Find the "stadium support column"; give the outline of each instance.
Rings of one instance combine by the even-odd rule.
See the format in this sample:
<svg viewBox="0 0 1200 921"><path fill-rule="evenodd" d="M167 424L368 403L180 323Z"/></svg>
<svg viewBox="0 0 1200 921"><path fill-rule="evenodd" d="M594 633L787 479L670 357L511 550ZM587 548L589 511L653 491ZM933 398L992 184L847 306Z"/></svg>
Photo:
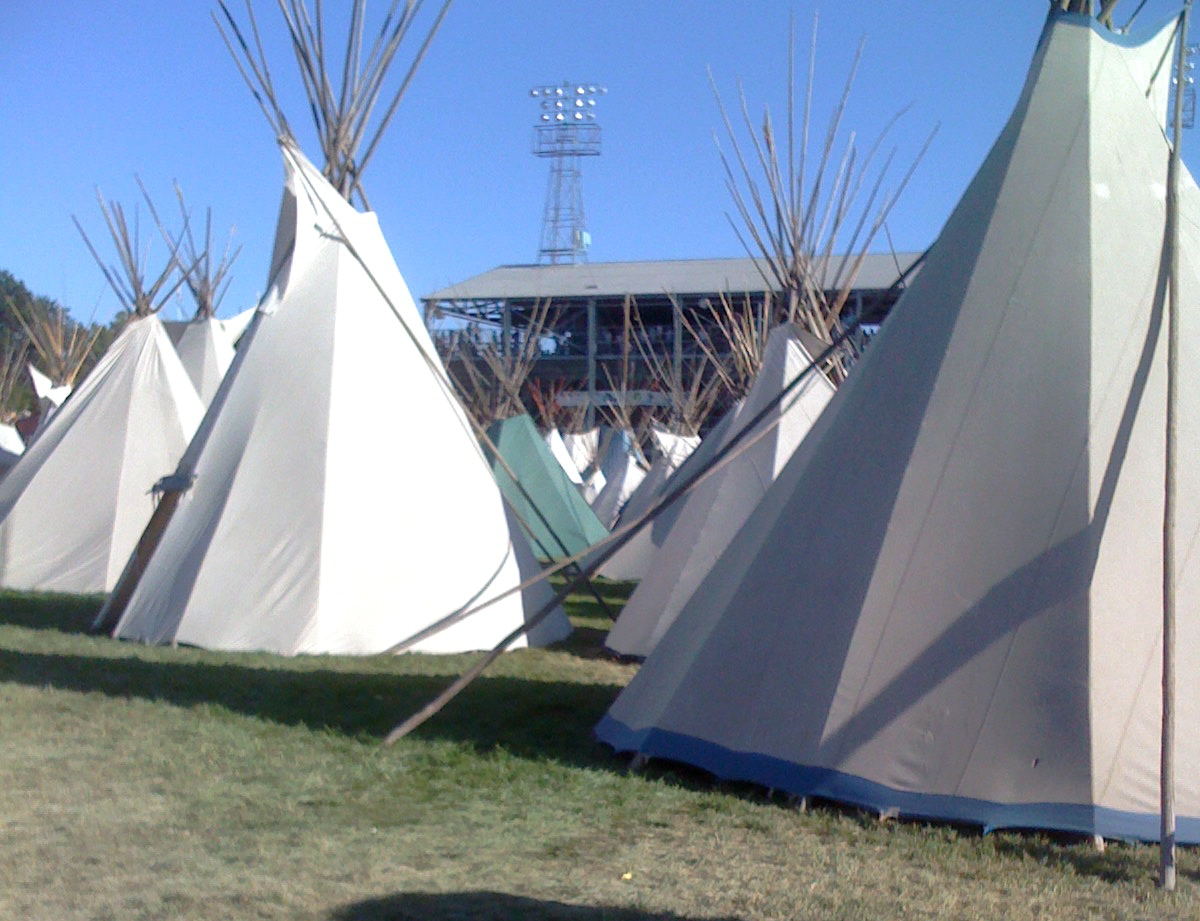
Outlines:
<svg viewBox="0 0 1200 921"><path fill-rule="evenodd" d="M510 302L506 300L503 305L502 312L502 355L506 362L510 356L511 350L512 324L512 310Z"/></svg>
<svg viewBox="0 0 1200 921"><path fill-rule="evenodd" d="M672 299L673 327L673 371L675 383L682 395L684 388L682 377L682 322L680 305L676 299ZM674 421L677 434L683 434L683 419L680 405L677 401L674 410Z"/></svg>
<svg viewBox="0 0 1200 921"><path fill-rule="evenodd" d="M862 291L854 291L854 316L853 318L856 323L854 344L856 352L860 354L865 346L866 342L866 338L862 328L863 312L864 308L862 295Z"/></svg>
<svg viewBox="0 0 1200 921"><path fill-rule="evenodd" d="M587 306L587 383L588 401L586 413L585 426L589 430L595 426L596 371L597 334L596 301L594 297L588 299Z"/></svg>

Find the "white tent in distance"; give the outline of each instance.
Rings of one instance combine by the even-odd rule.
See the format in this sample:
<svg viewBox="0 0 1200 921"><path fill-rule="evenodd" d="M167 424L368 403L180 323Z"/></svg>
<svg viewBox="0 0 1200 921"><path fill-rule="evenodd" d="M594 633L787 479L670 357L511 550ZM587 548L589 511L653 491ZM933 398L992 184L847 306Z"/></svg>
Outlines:
<svg viewBox="0 0 1200 921"><path fill-rule="evenodd" d="M621 655L646 657L669 627L800 444L835 392L832 384L819 369L811 367L815 361L789 323L772 330L765 347L762 367L734 420L717 434L717 451L800 375L808 377L749 434L734 459L681 500L674 525L655 549L651 526L636 537L643 541L643 552L654 560L608 634L605 646Z"/></svg>

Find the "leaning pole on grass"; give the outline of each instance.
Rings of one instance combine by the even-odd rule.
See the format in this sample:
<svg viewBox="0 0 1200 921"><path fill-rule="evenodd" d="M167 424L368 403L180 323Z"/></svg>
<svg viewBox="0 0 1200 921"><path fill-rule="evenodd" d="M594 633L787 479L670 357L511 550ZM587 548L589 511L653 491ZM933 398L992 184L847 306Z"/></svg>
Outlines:
<svg viewBox="0 0 1200 921"><path fill-rule="evenodd" d="M1176 54L1173 140L1168 169L1168 195L1166 213L1166 233L1170 263L1168 311L1168 334L1163 547L1162 719L1160 790L1161 809L1159 886L1166 891L1174 891L1176 882L1175 847L1176 830L1174 764L1175 634L1176 543L1175 537L1178 374L1179 281L1180 275L1179 232L1179 172L1181 165L1183 102L1187 36L1192 0L1185 0L1179 23Z"/></svg>
<svg viewBox="0 0 1200 921"><path fill-rule="evenodd" d="M751 438L752 434L772 411L813 374L830 365L838 349L857 329L861 319L856 317L827 345L826 349L750 419L738 427L722 448L689 476L686 481L669 490L633 521L619 527L606 541L598 544L576 575L534 614L464 672L449 686L417 712L392 729L382 744L389 746L402 739L435 715L468 686L518 638L532 630L630 540L635 534L713 473L734 459L779 422L778 418ZM444 619L440 626L440 630L477 613L497 599L493 599Z"/></svg>

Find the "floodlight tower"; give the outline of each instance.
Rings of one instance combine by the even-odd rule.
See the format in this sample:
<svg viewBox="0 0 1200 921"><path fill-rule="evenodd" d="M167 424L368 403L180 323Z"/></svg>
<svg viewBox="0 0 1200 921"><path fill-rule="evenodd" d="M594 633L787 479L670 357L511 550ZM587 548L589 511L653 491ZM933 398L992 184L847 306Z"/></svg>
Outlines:
<svg viewBox="0 0 1200 921"><path fill-rule="evenodd" d="M586 260L590 237L586 229L582 195L581 157L600 155L601 130L594 113L597 97L608 92L604 86L564 81L561 85L533 87L529 94L540 100L539 120L534 126L532 150L535 156L550 159L550 170L544 207L538 262L552 264L573 264Z"/></svg>
<svg viewBox="0 0 1200 921"><path fill-rule="evenodd" d="M1200 44L1189 44L1185 50L1185 71L1183 91L1183 115L1181 124L1183 128L1193 128L1195 123L1196 97L1195 74L1196 64L1195 57L1200 51ZM1178 76L1171 76L1171 87L1172 95L1179 91L1178 82ZM1173 123L1174 115L1173 98L1168 107L1169 116L1168 121Z"/></svg>

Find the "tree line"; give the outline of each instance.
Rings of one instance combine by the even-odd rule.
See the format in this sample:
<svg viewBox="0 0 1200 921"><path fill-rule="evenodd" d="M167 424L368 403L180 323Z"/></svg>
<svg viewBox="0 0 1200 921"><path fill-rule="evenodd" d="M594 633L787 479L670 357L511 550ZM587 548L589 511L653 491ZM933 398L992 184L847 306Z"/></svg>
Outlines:
<svg viewBox="0 0 1200 921"><path fill-rule="evenodd" d="M105 352L125 322L125 316L116 316L110 324L82 323L75 319L69 310L50 297L33 293L23 281L7 270L0 269L0 383L0 421L7 422L38 410L38 402L27 367L31 363L58 385L71 384L85 376Z"/></svg>

